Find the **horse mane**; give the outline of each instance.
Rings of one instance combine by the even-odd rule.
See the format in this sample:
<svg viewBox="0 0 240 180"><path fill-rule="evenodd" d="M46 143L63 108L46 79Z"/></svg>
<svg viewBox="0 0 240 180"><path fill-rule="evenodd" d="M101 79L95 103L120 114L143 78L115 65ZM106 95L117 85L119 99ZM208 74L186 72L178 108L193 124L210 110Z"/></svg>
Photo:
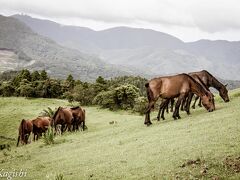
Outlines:
<svg viewBox="0 0 240 180"><path fill-rule="evenodd" d="M52 118L53 120L57 117L56 116L58 113L61 107L58 107L57 111L55 112Z"/></svg>
<svg viewBox="0 0 240 180"><path fill-rule="evenodd" d="M189 77L196 85L198 88L202 93L207 95L204 88L203 88L201 84L197 82L194 78L189 75L185 73L182 74L185 75Z"/></svg>
<svg viewBox="0 0 240 180"><path fill-rule="evenodd" d="M220 81L217 80L217 78L214 77L211 73L208 72L207 70L202 70L202 72L204 72L207 73L216 83L213 82L215 84L216 87L214 87L219 90L221 88L224 86ZM217 84L216 84L217 83Z"/></svg>
<svg viewBox="0 0 240 180"><path fill-rule="evenodd" d="M73 110L75 110L81 107L79 106L75 106L77 107L72 107L69 109Z"/></svg>
<svg viewBox="0 0 240 180"><path fill-rule="evenodd" d="M198 80L199 80L206 90L210 91L206 84L205 84L199 76L197 76Z"/></svg>

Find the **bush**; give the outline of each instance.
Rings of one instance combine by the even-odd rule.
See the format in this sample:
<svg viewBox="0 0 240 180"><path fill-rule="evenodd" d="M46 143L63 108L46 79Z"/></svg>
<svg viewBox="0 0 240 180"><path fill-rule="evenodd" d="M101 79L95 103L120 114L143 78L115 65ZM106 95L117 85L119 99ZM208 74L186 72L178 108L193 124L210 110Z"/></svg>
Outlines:
<svg viewBox="0 0 240 180"><path fill-rule="evenodd" d="M64 178L63 174L59 173L61 174L57 174L55 178L55 180L64 180Z"/></svg>
<svg viewBox="0 0 240 180"><path fill-rule="evenodd" d="M117 108L116 99L116 93L113 89L112 91L107 91L103 92L105 91L99 93L93 100L93 104L101 106L103 108L110 108L108 109L113 110Z"/></svg>
<svg viewBox="0 0 240 180"><path fill-rule="evenodd" d="M54 144L54 129L51 127L50 126L44 135L43 138L44 143L47 145Z"/></svg>
<svg viewBox="0 0 240 180"><path fill-rule="evenodd" d="M137 98L136 97L135 102L134 106L133 111L139 113L141 115L145 114L146 108L148 102L146 97L145 97L142 96Z"/></svg>

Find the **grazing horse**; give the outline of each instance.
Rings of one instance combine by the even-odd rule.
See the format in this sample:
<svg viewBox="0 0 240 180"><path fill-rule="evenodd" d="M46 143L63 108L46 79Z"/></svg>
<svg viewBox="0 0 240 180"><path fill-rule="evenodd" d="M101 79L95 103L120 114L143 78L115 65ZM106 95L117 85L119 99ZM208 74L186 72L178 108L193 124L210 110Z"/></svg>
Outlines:
<svg viewBox="0 0 240 180"><path fill-rule="evenodd" d="M72 124L73 126L73 130L79 130L79 125L80 127L82 123L83 132L85 129L85 110L78 106L76 107L69 108L72 113L74 119Z"/></svg>
<svg viewBox="0 0 240 180"><path fill-rule="evenodd" d="M178 98L173 115L174 120L175 119L180 118L179 113L179 107L183 99L187 96L189 92L192 92L200 96L206 109L210 112L213 111L214 107L213 102L213 98L209 92L204 89L201 85L190 76L186 74L178 74L178 75L155 78L146 83L145 86L147 90L147 96L149 101L146 113L145 120L144 124L148 125L152 124L150 120L150 112L158 98L160 97L164 99L171 99L177 97L179 97Z"/></svg>
<svg viewBox="0 0 240 180"><path fill-rule="evenodd" d="M190 112L190 106L192 98L194 94L195 93L189 92L188 96L182 100L181 105L181 109L182 111L185 110L189 116ZM157 118L159 122L160 118L160 114L161 114L161 118L164 120L165 119L164 116L164 110L168 107L169 101L165 100L160 106L160 107ZM200 85L214 97L214 96L209 89L200 78L195 74L191 74L193 75L190 75L193 79L197 81ZM214 99L213 100L214 109L215 111L215 106ZM174 102L171 102L171 106L173 106L172 103ZM170 100L173 101L173 99Z"/></svg>
<svg viewBox="0 0 240 180"><path fill-rule="evenodd" d="M54 119L51 122L51 126L52 126L55 128L55 132L57 129L57 125L59 124L61 125L61 129L63 133L68 127L68 131L71 131L71 126L73 122L74 119L71 111L67 108L59 107L55 113L52 119Z"/></svg>
<svg viewBox="0 0 240 180"><path fill-rule="evenodd" d="M28 142L29 137L33 129L33 125L31 120L27 120L23 119L22 120L19 126L19 133L18 137L17 146L19 145L19 141L21 141L22 144L27 144Z"/></svg>
<svg viewBox="0 0 240 180"><path fill-rule="evenodd" d="M44 133L47 131L51 121L53 120L49 117L37 117L36 119L32 120L33 128L33 132L32 130L34 137L34 142L36 139L37 141L40 135L41 137L43 132Z"/></svg>
<svg viewBox="0 0 240 180"><path fill-rule="evenodd" d="M207 71L205 70L204 70L197 72L192 72L188 74L191 75L197 75L208 88L212 87L218 90L219 92L219 94L224 101L225 102L229 102L230 100L229 101L228 91L226 87L228 86L226 85L228 84L224 85L220 82L211 74ZM192 107L193 108L195 108L196 101L200 98L199 97L198 95L195 99L194 103ZM201 98L199 101L199 106L201 106Z"/></svg>

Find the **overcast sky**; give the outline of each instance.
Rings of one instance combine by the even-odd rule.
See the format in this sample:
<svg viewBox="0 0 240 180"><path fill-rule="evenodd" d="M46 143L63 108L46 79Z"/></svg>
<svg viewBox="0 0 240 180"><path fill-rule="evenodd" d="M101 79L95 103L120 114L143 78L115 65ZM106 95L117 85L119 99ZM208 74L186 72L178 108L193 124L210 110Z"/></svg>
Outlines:
<svg viewBox="0 0 240 180"><path fill-rule="evenodd" d="M240 40L240 1L236 0L0 0L0 14L5 15L10 15L18 13L22 13L39 18L52 20L62 24L84 26L97 30L118 26L128 26L154 29L163 32L173 35L184 41L193 41L201 39L224 39L234 41Z"/></svg>

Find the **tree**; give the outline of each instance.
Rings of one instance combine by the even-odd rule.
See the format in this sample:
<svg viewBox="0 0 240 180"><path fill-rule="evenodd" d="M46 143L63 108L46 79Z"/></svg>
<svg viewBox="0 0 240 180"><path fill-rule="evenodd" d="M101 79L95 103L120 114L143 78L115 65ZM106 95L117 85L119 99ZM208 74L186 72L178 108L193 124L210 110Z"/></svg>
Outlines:
<svg viewBox="0 0 240 180"><path fill-rule="evenodd" d="M25 80L31 81L31 74L29 70L25 69L23 69L20 73L20 79L22 80L23 79L27 79Z"/></svg>
<svg viewBox="0 0 240 180"><path fill-rule="evenodd" d="M0 95L8 97L11 96L13 96L15 92L15 88L10 84L12 83L3 83L0 88Z"/></svg>
<svg viewBox="0 0 240 180"><path fill-rule="evenodd" d="M106 82L102 76L98 76L97 80L96 78L96 83L102 84L106 84Z"/></svg>
<svg viewBox="0 0 240 180"><path fill-rule="evenodd" d="M34 95L34 89L31 85L30 83L28 84L26 84L20 85L19 90L20 96L27 97L33 97Z"/></svg>
<svg viewBox="0 0 240 180"><path fill-rule="evenodd" d="M124 85L122 85L116 88L115 88L117 100L116 104L117 103L120 107L122 109L129 109L133 108L135 102L135 98L139 97L139 90L136 86L128 84Z"/></svg>
<svg viewBox="0 0 240 180"><path fill-rule="evenodd" d="M43 69L40 73L40 80L47 80L48 78L47 72L44 70Z"/></svg>
<svg viewBox="0 0 240 180"><path fill-rule="evenodd" d="M72 75L70 74L69 74L66 80L67 86L69 90L72 90L74 88L75 82L75 81Z"/></svg>
<svg viewBox="0 0 240 180"><path fill-rule="evenodd" d="M41 77L38 71L34 71L31 75L31 80L32 82L37 81L41 79Z"/></svg>

